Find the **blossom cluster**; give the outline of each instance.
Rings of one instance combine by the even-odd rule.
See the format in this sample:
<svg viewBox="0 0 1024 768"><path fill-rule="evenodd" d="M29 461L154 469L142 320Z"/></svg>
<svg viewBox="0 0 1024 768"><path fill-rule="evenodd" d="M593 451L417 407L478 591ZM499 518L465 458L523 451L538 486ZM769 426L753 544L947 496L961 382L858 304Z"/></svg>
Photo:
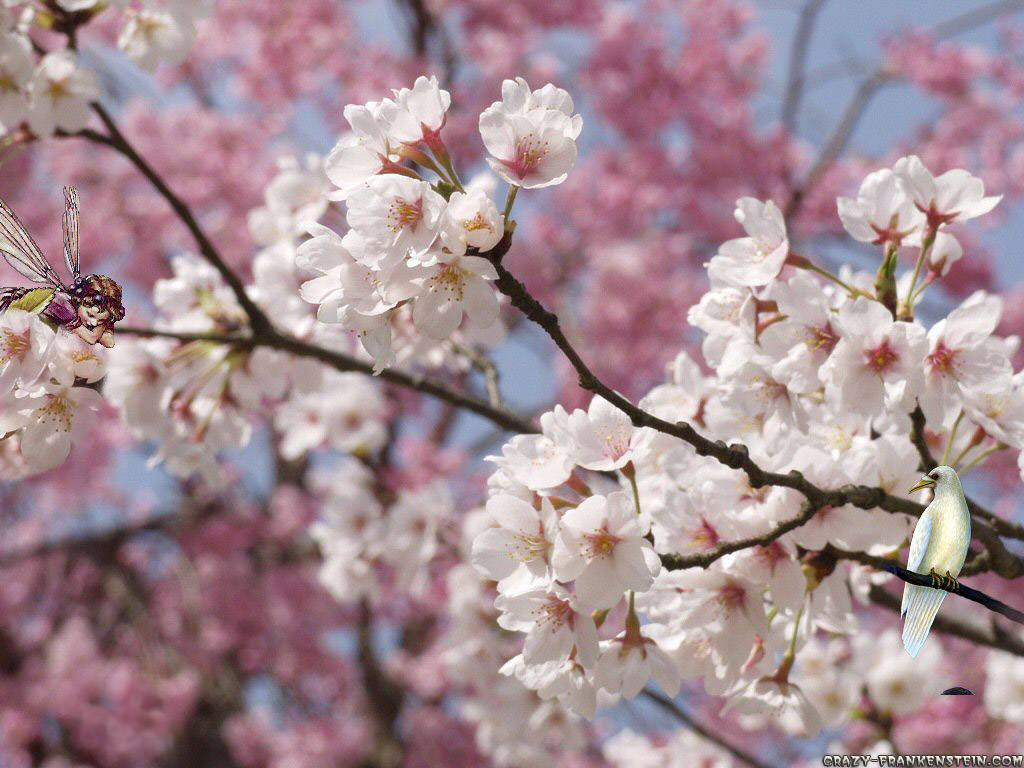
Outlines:
<svg viewBox="0 0 1024 768"><path fill-rule="evenodd" d="M152 71L159 62L178 63L185 58L196 36L196 22L210 14L210 4L205 0L147 0L138 7L127 0L114 0L108 3L97 0L57 0L53 9L42 10L29 3L7 3L0 7L0 133L9 133L25 121L33 136L46 139L58 131L77 132L88 124L91 103L99 100L100 90L96 75L82 64L77 52L70 48L45 53L37 61L29 35L33 27L48 29L60 23L77 23L76 18L100 13L110 6L124 17L118 41L119 48L139 66Z"/></svg>
<svg viewBox="0 0 1024 768"><path fill-rule="evenodd" d="M550 84L534 92L523 79L504 81L501 98L481 113L479 127L491 169L511 186L503 214L492 198L495 180L478 177L463 186L442 136L451 98L434 77L419 77L412 87L394 91L394 97L345 108L345 117L351 128L326 158L325 171L336 188L330 199L345 202L348 230L342 237L326 226L311 226L312 237L299 248L299 266L319 276L302 285L302 297L318 306L317 318L326 323L338 323L357 334L379 371L396 363L395 326L410 323L422 336L435 341L453 340L465 317L469 320L463 333L471 342L493 336L499 313L499 299L491 283L498 278L494 265L484 256L502 241L516 190L562 183L576 161L576 141L583 124L568 93ZM420 175L419 169L438 177L433 185Z"/></svg>
<svg viewBox="0 0 1024 768"><path fill-rule="evenodd" d="M13 307L0 315L0 441L14 441L19 445L20 466L5 467L5 478L37 473L57 467L67 459L73 445L82 441L95 423L103 398L90 385L102 379L106 372L105 360L96 348L85 344L75 335L55 330L37 315Z"/></svg>
<svg viewBox="0 0 1024 768"><path fill-rule="evenodd" d="M823 677L812 662L818 632L850 634L858 627L850 593L865 600L870 579L862 569L824 558L806 559L829 546L889 555L905 544L913 522L908 516L847 506L820 510L796 530L713 560L707 568L662 569L660 555L708 553L727 541L764 536L801 513L802 496L787 488L752 488L746 475L696 453L688 444L648 428L635 428L627 415L597 396L586 411L556 408L541 418L541 434L516 436L504 446L489 484L489 527L474 538L471 560L481 576L496 584L497 625L524 634L522 649L501 668L546 699L556 698L577 714L593 718L597 691L632 699L652 680L671 696L684 678L693 678L749 720L771 713L790 729L810 733L845 721L858 696L856 683L819 686ZM821 488L861 484L903 496L918 472L918 451L911 441L910 413L920 406L934 450L965 471L999 450L1024 448L1024 389L1009 360L1018 342L995 335L1001 300L980 290L928 328L914 315L923 293L963 251L948 227L992 210L999 198L985 197L982 181L959 169L935 176L913 155L867 176L856 197L838 199L839 218L853 239L881 247L878 275L842 268L837 276L791 248L782 214L772 201L738 200L735 216L747 236L725 242L707 265L711 287L689 313L689 323L704 331L703 357L714 373L708 376L684 351L672 363L668 382L650 391L639 406L666 421L692 423L708 438L742 442L759 466L779 473L797 470ZM889 701L885 686L871 683L875 676L919 674L930 665L894 653L902 669L865 668L872 697L889 711L912 710L914 704ZM924 696L937 682L921 680L902 695ZM897 265L904 256L916 265L897 278Z"/></svg>

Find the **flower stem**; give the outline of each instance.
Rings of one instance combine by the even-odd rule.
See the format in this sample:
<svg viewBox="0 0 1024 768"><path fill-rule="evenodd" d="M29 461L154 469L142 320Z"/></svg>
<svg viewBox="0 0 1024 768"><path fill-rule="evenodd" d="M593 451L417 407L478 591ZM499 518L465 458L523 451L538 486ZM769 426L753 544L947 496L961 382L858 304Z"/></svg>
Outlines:
<svg viewBox="0 0 1024 768"><path fill-rule="evenodd" d="M639 516L641 513L641 508L638 487L635 472L630 472L627 476L630 482L632 488L636 511Z"/></svg>
<svg viewBox="0 0 1024 768"><path fill-rule="evenodd" d="M957 465L964 459L971 449L980 444L984 438L984 432L979 428L972 437L967 444L950 463L949 466L955 467Z"/></svg>
<svg viewBox="0 0 1024 768"><path fill-rule="evenodd" d="M852 297L863 296L868 296L862 291L849 285L834 274L822 267L812 262L808 259L791 254L787 262L791 265L801 269L805 269L816 273L835 283L846 290Z"/></svg>
<svg viewBox="0 0 1024 768"><path fill-rule="evenodd" d="M505 221L505 228L508 230L509 217L516 198L519 187L515 185L510 185L507 195L503 213Z"/></svg>
<svg viewBox="0 0 1024 768"><path fill-rule="evenodd" d="M795 660L796 644L800 623L806 602L809 598L809 593L805 590L805 594L796 615L793 631L786 651L774 676L778 681L788 682L788 674Z"/></svg>
<svg viewBox="0 0 1024 768"><path fill-rule="evenodd" d="M965 473L991 455L999 451L1003 450L1008 447L1000 441L983 451L958 471L958 474L962 477Z"/></svg>
<svg viewBox="0 0 1024 768"><path fill-rule="evenodd" d="M928 254L936 240L937 226L929 226L925 234L910 284L905 297L904 304L906 308L906 312L912 317L913 316L912 303L915 297L915 288L922 269Z"/></svg>
<svg viewBox="0 0 1024 768"><path fill-rule="evenodd" d="M961 409L953 424L945 446L941 461L941 465L948 465L948 461L951 451L954 442L957 434L958 428L965 413L963 409Z"/></svg>

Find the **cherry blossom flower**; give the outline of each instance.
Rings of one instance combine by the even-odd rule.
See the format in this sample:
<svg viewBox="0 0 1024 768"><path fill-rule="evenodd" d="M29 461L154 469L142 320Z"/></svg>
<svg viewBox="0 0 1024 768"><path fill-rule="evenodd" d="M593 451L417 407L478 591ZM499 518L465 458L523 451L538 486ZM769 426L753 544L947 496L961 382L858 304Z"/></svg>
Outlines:
<svg viewBox="0 0 1024 768"><path fill-rule="evenodd" d="M526 188L538 188L562 183L576 162L577 150L575 141L582 130L582 116L571 114L574 108L571 97L565 92L550 86L533 93L524 79L520 78L515 81L505 80L502 87L502 101L494 103L481 114L479 125L482 140L490 155L487 161L492 170L509 184Z"/></svg>
<svg viewBox="0 0 1024 768"><path fill-rule="evenodd" d="M27 119L30 128L37 137L48 138L58 129L73 133L85 127L91 115L90 103L99 99L100 93L95 77L89 70L80 67L75 53L64 50L48 53L41 59L29 85L30 103Z"/></svg>
<svg viewBox="0 0 1024 768"><path fill-rule="evenodd" d="M513 479L532 491L557 487L569 479L573 468L573 463L565 446L560 445L546 435L517 435L502 447L502 456L491 456L486 459L493 462L505 473Z"/></svg>
<svg viewBox="0 0 1024 768"><path fill-rule="evenodd" d="M890 170L882 169L868 175L863 182L855 199L842 197L837 200L839 215L844 227L851 236L858 241L881 244L886 243L897 243L917 231L924 224L924 216L915 206L908 194L900 177Z"/></svg>
<svg viewBox="0 0 1024 768"><path fill-rule="evenodd" d="M923 383L923 363L926 351L924 329L916 324L894 321L890 313L882 304L863 297L858 298L841 306L835 320L841 336L831 355L821 368L821 376L825 383L827 394L843 407L857 413L870 414L881 408L903 408L909 410L914 398L921 390Z"/></svg>
<svg viewBox="0 0 1024 768"><path fill-rule="evenodd" d="M773 361L770 366L771 375L793 392L804 394L815 392L820 386L818 371L839 341L839 331L832 308L833 301L816 280L802 271L786 282L775 282L771 288L771 295L785 319L767 326L760 334L760 343L767 356Z"/></svg>
<svg viewBox="0 0 1024 768"><path fill-rule="evenodd" d="M186 58L194 42L196 35L195 19L187 12L188 5L178 4L168 11L155 8L126 9L128 20L118 38L118 46L134 62L143 69L152 71L160 63L179 64Z"/></svg>
<svg viewBox="0 0 1024 768"><path fill-rule="evenodd" d="M446 201L425 182L393 174L372 177L351 192L346 199L348 207L347 219L349 226L371 246L380 249L383 255L382 265L389 267L408 257L430 263L427 253L441 229Z"/></svg>
<svg viewBox="0 0 1024 768"><path fill-rule="evenodd" d="M576 593L581 601L598 609L610 608L618 602L626 590L644 591L650 587L660 568L660 562L645 537L648 527L634 509L633 501L625 493L617 492L606 496L592 496L567 512L561 520L562 526L555 543L552 558L555 576L562 582L575 581Z"/></svg>
<svg viewBox="0 0 1024 768"><path fill-rule="evenodd" d="M669 697L673 698L677 695L680 685L680 674L672 660L649 635L645 627L635 626L631 629L627 626L626 630L604 644L594 672L595 685L612 693L621 692L626 699L634 698L652 677Z"/></svg>
<svg viewBox="0 0 1024 768"><path fill-rule="evenodd" d="M34 66L31 45L27 38L18 34L0 31L0 131L9 131L16 127L26 116L28 111L28 102L26 91L31 78Z"/></svg>
<svg viewBox="0 0 1024 768"><path fill-rule="evenodd" d="M1000 651L991 651L987 657L985 667L986 679L984 697L984 705L990 716L1019 723L1024 721L1024 669L1024 665L1019 658Z"/></svg>
<svg viewBox="0 0 1024 768"><path fill-rule="evenodd" d="M772 676L765 676L754 681L746 688L732 697L725 710L733 709L738 712L746 714L768 714L779 720L786 712L793 712L799 719L803 726L804 734L812 738L818 734L822 727L822 718L799 686L784 679L777 679Z"/></svg>
<svg viewBox="0 0 1024 768"><path fill-rule="evenodd" d="M550 590L537 590L511 595L499 595L494 606L502 612L498 619L499 625L509 630L527 632L522 652L524 662L529 665L568 661L574 650L576 659L586 668L592 668L598 658L598 635L589 607L581 605L560 585L554 584Z"/></svg>
<svg viewBox="0 0 1024 768"><path fill-rule="evenodd" d="M894 173L900 178L915 206L928 217L930 223L936 226L954 221L965 221L988 213L1000 202L1002 196L984 197L984 182L963 169L952 169L936 177L924 165L918 156L912 155L898 159L894 167Z"/></svg>
<svg viewBox="0 0 1024 768"><path fill-rule="evenodd" d="M734 217L746 230L748 236L728 241L720 247L718 253L707 265L709 277L713 285L726 285L738 287L763 285L770 282L779 274L789 253L789 244L783 214L772 201L763 202L753 198L745 197L737 201Z"/></svg>
<svg viewBox="0 0 1024 768"><path fill-rule="evenodd" d="M624 466L641 452L644 433L635 429L626 414L600 396L594 396L586 412L579 409L568 415L564 428L556 433L555 439L565 445L573 462L587 469L602 471L618 469Z"/></svg>
<svg viewBox="0 0 1024 768"><path fill-rule="evenodd" d="M490 497L487 503L487 510L499 527L484 530L475 540L472 549L472 563L482 574L499 582L512 574L520 565L524 565L530 573L540 577L547 575L553 545L559 529L558 519L549 501L544 499L539 510L522 500L506 493Z"/></svg>
<svg viewBox="0 0 1024 768"><path fill-rule="evenodd" d="M429 337L439 340L447 339L460 325L465 314L475 326L486 328L497 320L499 309L497 295L487 281L497 280L498 275L493 265L486 258L475 256L459 256L450 261L434 265L425 279L422 292L416 296L413 306L413 320L417 328Z"/></svg>
<svg viewBox="0 0 1024 768"><path fill-rule="evenodd" d="M919 400L926 417L933 423L948 425L955 417L961 401L959 394L962 390L983 387L1010 375L1011 367L1005 348L1000 341L990 337L1000 320L1002 304L999 298L978 290L928 331L928 351L925 361L925 389Z"/></svg>
<svg viewBox="0 0 1024 768"><path fill-rule="evenodd" d="M38 316L16 309L9 309L0 315L0 389L8 387L18 381L28 384L32 384L50 362L55 335Z"/></svg>
<svg viewBox="0 0 1024 768"><path fill-rule="evenodd" d="M454 192L449 200L447 211L451 224L442 230L441 237L445 248L452 253L458 255L464 254L468 248L473 248L482 253L490 250L499 243L504 233L504 217L485 191L479 188L469 188L466 193Z"/></svg>
<svg viewBox="0 0 1024 768"><path fill-rule="evenodd" d="M24 421L20 434L20 448L25 460L35 471L42 472L58 466L66 460L71 450L72 444L80 442L91 430L102 401L100 394L88 387L75 387L73 374L67 369L55 371L56 376L48 380L42 379L29 389L24 390L25 397L19 403L19 409Z"/></svg>
<svg viewBox="0 0 1024 768"><path fill-rule="evenodd" d="M416 80L412 88L403 88L394 92L394 101L385 104L385 115L388 135L398 142L414 144L424 140L429 145L437 146L439 134L445 123L447 111L451 103L451 97L448 91L440 88L437 77L420 76Z"/></svg>
<svg viewBox="0 0 1024 768"><path fill-rule="evenodd" d="M387 134L387 123L382 113L386 107L384 102L370 102L364 105L349 105L345 107L344 115L352 130L341 137L327 157L325 163L325 172L332 183L340 189L330 195L331 199L345 200L350 193L378 174L392 172L397 167L396 158L392 146L393 142Z"/></svg>

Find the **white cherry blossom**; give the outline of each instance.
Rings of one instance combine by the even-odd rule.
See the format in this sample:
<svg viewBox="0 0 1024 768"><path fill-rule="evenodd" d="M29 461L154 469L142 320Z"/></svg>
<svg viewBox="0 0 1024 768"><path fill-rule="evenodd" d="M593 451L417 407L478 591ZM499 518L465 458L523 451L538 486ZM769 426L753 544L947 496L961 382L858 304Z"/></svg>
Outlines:
<svg viewBox="0 0 1024 768"><path fill-rule="evenodd" d="M499 581L511 575L523 564L535 576L545 576L548 570L554 541L559 529L558 519L550 503L544 499L539 510L521 499L507 493L490 497L487 503L487 510L498 526L484 531L474 541L472 551L472 563L481 573L489 578Z"/></svg>
<svg viewBox="0 0 1024 768"><path fill-rule="evenodd" d="M652 677L671 699L678 694L681 680L680 675L673 661L649 635L647 627L628 626L626 630L604 644L594 672L595 685L612 693L621 692L626 699L633 699L643 688Z"/></svg>
<svg viewBox="0 0 1024 768"><path fill-rule="evenodd" d="M997 297L978 290L927 332L928 350L925 360L925 389L919 400L925 414L931 423L949 425L956 415L962 400L960 393L966 389L987 388L991 383L1010 376L1011 366L1003 344L992 336L1001 316L1003 302Z"/></svg>
<svg viewBox="0 0 1024 768"><path fill-rule="evenodd" d="M965 221L988 213L1000 202L1002 196L984 197L984 182L963 169L952 169L936 177L924 165L918 156L912 155L898 159L894 167L894 172L903 182L913 203L937 225L954 221Z"/></svg>
<svg viewBox="0 0 1024 768"><path fill-rule="evenodd" d="M437 76L421 76L416 79L412 88L404 88L394 91L394 101L384 105L383 117L386 121L388 135L396 141L404 143L414 144L424 140L430 145L435 143L437 135L444 126L451 99L449 92L439 87Z"/></svg>
<svg viewBox="0 0 1024 768"><path fill-rule="evenodd" d="M582 117L572 114L573 104L567 93L550 85L536 92L531 92L525 81L520 78L516 81L505 80L502 89L502 101L494 103L481 114L479 124L482 140L490 155L487 161L492 170L509 184L526 188L538 188L562 183L575 163L577 155L576 141L582 129Z"/></svg>
<svg viewBox="0 0 1024 768"><path fill-rule="evenodd" d="M26 117L29 105L26 92L33 72L34 64L31 45L28 38L19 34L0 30L0 131L8 132L14 129Z"/></svg>
<svg viewBox="0 0 1024 768"><path fill-rule="evenodd" d="M923 362L925 355L925 330L918 324L894 321L890 313L882 304L862 296L840 307L836 320L841 336L831 355L821 368L821 376L825 383L827 393L842 407L857 413L875 413L882 409L903 408L909 410L914 398L921 390L923 383Z"/></svg>
<svg viewBox="0 0 1024 768"><path fill-rule="evenodd" d="M789 243L782 211L771 201L763 202L754 198L744 197L737 201L734 217L746 229L747 237L729 240L720 247L718 253L707 265L709 277L713 285L725 285L738 287L766 285L779 274L789 253Z"/></svg>
<svg viewBox="0 0 1024 768"><path fill-rule="evenodd" d="M533 665L549 662L566 662L575 649L575 657L585 668L592 668L598 658L598 634L589 607L581 604L560 585L554 584L550 590L533 590L515 595L501 594L494 605L502 613L497 623L508 630L527 632L522 654L524 662Z"/></svg>
<svg viewBox="0 0 1024 768"><path fill-rule="evenodd" d="M27 119L32 133L41 138L49 138L58 129L73 133L85 127L91 115L90 103L98 100L100 95L99 88L95 76L87 69L80 67L77 56L72 51L62 50L47 54L41 59L29 84L30 103Z"/></svg>
<svg viewBox="0 0 1024 768"><path fill-rule="evenodd" d="M425 182L394 174L385 174L372 177L351 192L346 199L348 208L347 219L349 226L371 246L383 254L381 267L390 267L407 257L424 260L428 264L432 259L426 255L442 227L446 201Z"/></svg>
<svg viewBox="0 0 1024 768"><path fill-rule="evenodd" d="M417 328L430 338L440 340L447 339L460 325L465 314L475 326L487 328L498 319L499 305L495 290L489 285L489 281L498 280L498 275L493 265L484 257L463 255L456 257L450 261L434 264L424 278L422 291L416 296L413 306L413 320Z"/></svg>
<svg viewBox="0 0 1024 768"><path fill-rule="evenodd" d="M648 527L637 513L631 498L621 491L605 496L591 496L563 515L561 529L555 543L552 559L555 576L562 582L575 581L575 592L582 601L599 609L612 607L620 600L626 590L644 591L649 588L660 569L660 561L645 538Z"/></svg>
<svg viewBox="0 0 1024 768"><path fill-rule="evenodd" d="M924 224L925 217L916 207L907 193L901 178L889 169L881 169L868 175L861 185L856 198L839 197L837 201L839 216L846 230L855 240L871 243L898 243L904 238L914 233Z"/></svg>

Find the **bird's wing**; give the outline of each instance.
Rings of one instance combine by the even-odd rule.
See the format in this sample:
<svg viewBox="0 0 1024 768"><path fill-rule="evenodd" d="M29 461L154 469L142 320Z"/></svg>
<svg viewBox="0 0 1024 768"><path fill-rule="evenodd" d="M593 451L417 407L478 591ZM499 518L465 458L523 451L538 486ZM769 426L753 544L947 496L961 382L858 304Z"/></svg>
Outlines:
<svg viewBox="0 0 1024 768"><path fill-rule="evenodd" d="M932 525L932 513L930 505L922 514L915 528L911 541L908 558L907 569L916 572L923 559L931 537Z"/></svg>
<svg viewBox="0 0 1024 768"><path fill-rule="evenodd" d="M931 505L922 514L915 528L911 541L908 558L907 569L916 572L922 562L931 537L932 523ZM908 596L912 590L906 589L911 585L905 585L903 600L901 606L901 616L905 615L907 607Z"/></svg>

